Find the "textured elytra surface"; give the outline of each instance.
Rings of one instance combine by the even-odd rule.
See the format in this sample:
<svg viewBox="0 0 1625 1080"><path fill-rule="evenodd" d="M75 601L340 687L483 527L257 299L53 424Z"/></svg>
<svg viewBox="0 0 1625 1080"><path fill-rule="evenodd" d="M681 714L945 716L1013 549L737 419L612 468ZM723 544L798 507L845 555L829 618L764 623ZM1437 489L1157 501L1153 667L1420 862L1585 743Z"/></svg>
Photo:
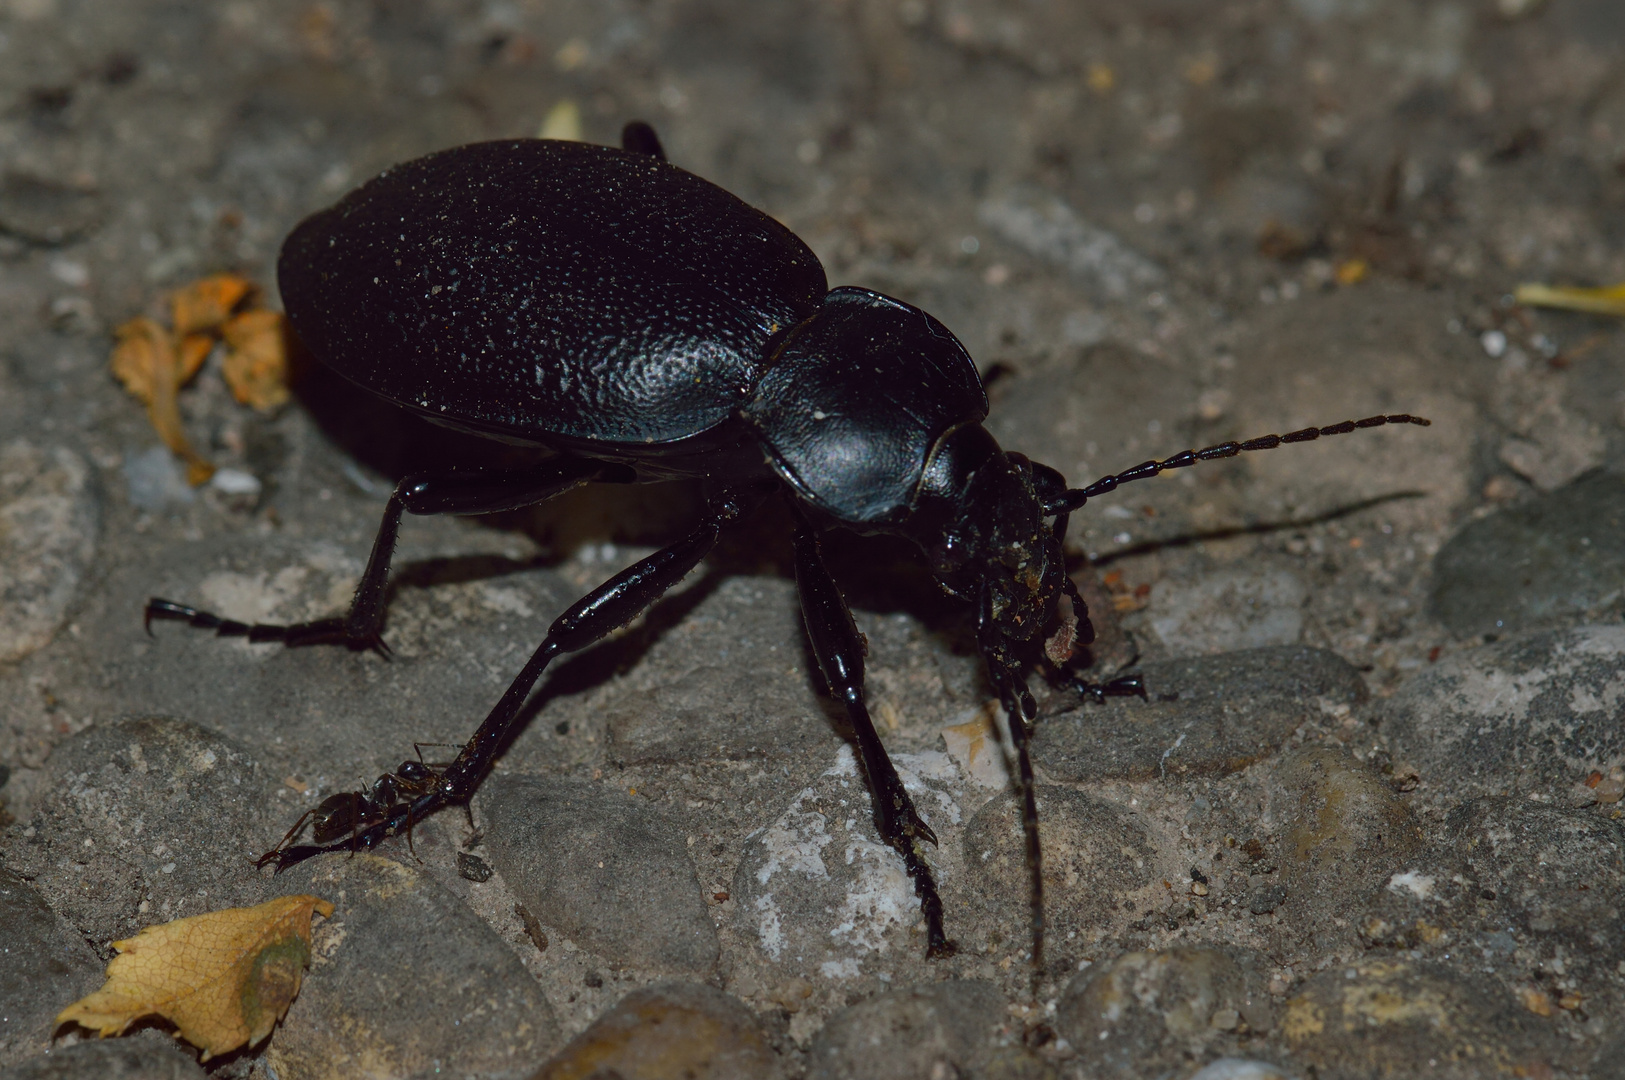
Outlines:
<svg viewBox="0 0 1625 1080"><path fill-rule="evenodd" d="M684 533L692 492L584 492L552 509L493 522L408 521L387 633L397 659L214 641L168 625L140 635L139 604L154 593L253 618L306 618L340 611L361 568L389 485L404 472L491 459L312 374L295 407L267 419L236 409L212 367L181 397L190 435L215 459L263 482L257 503L184 487L141 413L102 372L111 327L199 273L239 268L271 286L277 247L296 223L387 166L460 143L533 136L560 99L577 102L588 138L608 143L629 116L653 120L676 163L785 222L821 258L830 280L893 294L942 320L988 377L991 427L1001 442L1082 481L1191 446L1394 410L1431 416L1433 428L1372 432L1210 465L1130 487L1075 515L1069 546L1100 558L1097 613L1120 607L1120 659L1206 672L1211 698L1091 703L1051 698L1038 742L1074 749L1046 778L1088 830L1056 839L1057 961L1029 995L1019 883L987 881L965 864L972 825L1011 826L965 615L937 594L907 551L851 540L831 554L866 638L873 710L931 822L956 960L926 963L906 884L873 834L843 740L809 678L777 506L741 527L703 573L623 637L560 667L500 764L506 772L598 784L676 826L718 943L715 983L755 1021L684 998L670 1014L716 1019L736 1050L766 1045L791 1076L830 1046L835 1067L1043 1076L1096 1068L1058 1011L1124 957L1212 949L1261 982L1272 1008L1254 1017L1221 993L1205 1021L1161 996L1127 1012L1107 1046L1187 1077L1449 1072L1607 1076L1620 1059L1621 957L1598 899L1617 894L1613 840L1625 775L1615 738L1609 544L1581 545L1600 499L1547 524L1517 508L1622 464L1620 331L1615 323L1501 305L1519 281L1625 281L1617 241L1620 7L1601 0L1532 5L1274 2L1237 6L727 3L198 5L17 0L1 5L0 430L49 464L77 454L87 474L58 514L27 517L28 549L64 555L35 567L50 628L0 667L7 867L36 841L55 859L33 882L67 947L96 945L269 847L306 808L465 736L562 609L639 554ZM385 974L323 1007L381 1036L374 1061L412 1046L472 1066L513 1045L482 1027L439 1022L423 976L485 962L520 1003L540 992L559 1027L518 1069L530 1074L630 996L673 976L601 955L553 924L530 936L506 878L462 879L455 856L492 852L452 810L382 852L445 890L372 937L351 937L346 970ZM229 812L236 788L139 787L115 830L64 818L58 765L129 717L167 716L245 753L262 783ZM1450 577L1456 593L1552 615L1554 637L1439 618L1434 553L1475 522L1472 563ZM1343 675L1285 657L1266 681L1242 647L1324 649ZM827 949L799 969L765 950L762 918L773 910L787 940ZM1389 848L1379 784L1412 816L1421 846ZM1516 574L1535 539L1578 576ZM125 776L114 743L79 773ZM305 985L340 989L342 947ZM28 1015L61 1007L38 979ZM151 731L136 740L150 763L168 743ZM1365 280L1335 284L1349 259L1365 260Z"/></svg>
<svg viewBox="0 0 1625 1080"><path fill-rule="evenodd" d="M782 227L713 185L649 156L576 143L537 140L483 144L397 166L295 230L278 264L278 280L295 328L318 356L365 388L448 421L547 444L552 437L595 443L664 443L699 434L723 422L754 390L769 337L806 317L824 293L824 275L812 251Z"/></svg>

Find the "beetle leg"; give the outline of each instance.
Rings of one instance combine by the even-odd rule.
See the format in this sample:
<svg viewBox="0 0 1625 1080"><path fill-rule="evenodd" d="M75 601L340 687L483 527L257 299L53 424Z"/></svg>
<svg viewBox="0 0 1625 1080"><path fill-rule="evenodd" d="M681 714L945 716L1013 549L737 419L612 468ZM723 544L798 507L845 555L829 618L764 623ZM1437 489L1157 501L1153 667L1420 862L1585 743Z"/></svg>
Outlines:
<svg viewBox="0 0 1625 1080"><path fill-rule="evenodd" d="M714 545L722 525L743 514L760 500L758 492L726 491L710 503L710 516L691 535L639 561L589 593L554 621L547 636L453 762L445 770L433 788L408 803L398 803L388 809L385 818L343 843L326 848L301 847L270 853L277 855L280 870L322 851L346 848L354 850L370 849L405 824L416 822L450 802L467 802L509 736L522 707L539 678L556 656L589 647L636 618L693 569Z"/></svg>
<svg viewBox="0 0 1625 1080"><path fill-rule="evenodd" d="M760 491L724 491L709 502L709 518L687 537L637 562L588 594L555 620L544 640L489 715L442 776L436 793L445 801L462 801L470 796L508 736L523 703L542 673L555 656L589 647L639 616L697 565L714 545L722 525L742 515L760 500ZM424 810L413 811L421 818Z"/></svg>
<svg viewBox="0 0 1625 1080"><path fill-rule="evenodd" d="M659 139L652 126L646 122L638 120L631 120L623 128L621 134L621 149L636 153L648 154L662 161L667 159Z"/></svg>
<svg viewBox="0 0 1625 1080"><path fill-rule="evenodd" d="M539 468L521 471L488 470L417 474L401 479L391 496L348 615L294 624L246 624L160 598L150 598L144 611L147 630L154 618L183 620L195 627L214 630L219 636L246 636L250 642L282 641L289 647L323 644L345 644L354 649L371 648L387 656L388 650L381 637L389 569L403 511L415 515L492 513L544 502L589 481L629 482L634 476L628 467L568 456L550 460Z"/></svg>
<svg viewBox="0 0 1625 1080"><path fill-rule="evenodd" d="M587 482L598 480L631 480L630 469L579 458L563 457L551 460L539 469L516 471L485 470L408 475L398 483L388 503L369 560L344 623L344 640L353 647L380 645L389 568L403 511L419 516L443 514L472 515L510 510L545 502Z"/></svg>
<svg viewBox="0 0 1625 1080"><path fill-rule="evenodd" d="M882 839L902 855L927 922L929 958L951 957L958 947L944 935L941 902L931 871L922 854L921 841L937 844L936 835L918 814L873 725L863 696L863 656L866 649L842 594L822 561L817 534L803 523L795 534L796 573L806 629L823 676L833 695L844 706L855 733L859 752L874 801L877 828Z"/></svg>
<svg viewBox="0 0 1625 1080"><path fill-rule="evenodd" d="M1008 640L998 633L989 606L990 602L984 592L980 621L981 649L990 680L1006 713L1012 746L1016 753L1026 862L1029 875L1032 970L1035 987L1042 969L1044 922L1042 863L1034 778L1028 743L1031 725L1036 719L1036 704L1022 677L1023 666L1009 651Z"/></svg>

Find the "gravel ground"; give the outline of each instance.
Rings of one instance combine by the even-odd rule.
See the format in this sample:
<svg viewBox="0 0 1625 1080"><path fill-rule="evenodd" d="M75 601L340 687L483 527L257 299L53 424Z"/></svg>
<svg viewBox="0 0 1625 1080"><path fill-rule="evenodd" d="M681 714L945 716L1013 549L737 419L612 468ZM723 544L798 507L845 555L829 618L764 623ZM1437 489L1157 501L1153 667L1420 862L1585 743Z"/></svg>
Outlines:
<svg viewBox="0 0 1625 1080"><path fill-rule="evenodd" d="M402 2L0 0L0 1032L3 1076L196 1076L150 1028L116 1050L51 1035L55 1012L96 986L112 942L148 923L302 890L333 899L301 997L268 1042L202 1067L224 1077L907 1077L1625 1077L1625 625L1625 335L1614 320L1517 308L1515 284L1625 281L1625 8L1615 0L417 0ZM277 247L293 224L388 164L455 143L535 134L560 103L574 103L587 140L611 142L630 117L654 122L672 160L759 205L808 240L835 283L871 286L928 309L961 336L987 379L998 440L1082 481L1188 447L1399 410L1434 420L1204 466L1133 486L1074 515L1069 543L1101 629L1099 673L1139 657L1151 700L1087 701L1034 680L1051 945L1035 992L1029 980L1019 829L968 620L903 547L851 537L827 551L868 640L870 701L901 774L941 841L932 854L958 956L931 962L903 864L876 836L860 774L807 662L783 509L770 505L730 533L704 568L629 631L556 667L478 797L366 855L321 857L276 877L251 862L320 799L465 739L557 615L586 589L686 529L695 493L681 485L577 493L532 513L406 522L386 630L395 657L218 640L170 623L141 633L141 603L158 594L248 620L299 620L344 609L393 479L424 464L489 461L495 451L412 421L311 369L274 416L235 406L213 359L179 403L194 444L240 481L194 489L105 367L113 328L201 274L235 269L271 288Z"/></svg>

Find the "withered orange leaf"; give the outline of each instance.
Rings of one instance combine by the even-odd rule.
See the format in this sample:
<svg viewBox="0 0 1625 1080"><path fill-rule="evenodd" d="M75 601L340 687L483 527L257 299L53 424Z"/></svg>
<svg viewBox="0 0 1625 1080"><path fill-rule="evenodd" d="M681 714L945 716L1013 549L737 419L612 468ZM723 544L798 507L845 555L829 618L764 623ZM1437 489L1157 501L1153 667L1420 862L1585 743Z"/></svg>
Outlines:
<svg viewBox="0 0 1625 1080"><path fill-rule="evenodd" d="M208 334L195 333L187 335L179 341L177 361L177 386L185 386L198 372L214 347L216 339Z"/></svg>
<svg viewBox="0 0 1625 1080"><path fill-rule="evenodd" d="M176 334L182 337L196 333L217 333L230 317L233 311L255 289L251 282L237 275L227 273L212 275L194 282L172 293L170 299L173 327Z"/></svg>
<svg viewBox="0 0 1625 1080"><path fill-rule="evenodd" d="M263 411L270 411L289 401L287 382L287 348L282 313L266 310L255 310L236 315L224 325L224 336L230 350L223 363L223 375L237 401Z"/></svg>
<svg viewBox="0 0 1625 1080"><path fill-rule="evenodd" d="M120 954L109 963L104 987L60 1012L57 1024L74 1022L105 1036L122 1034L136 1019L157 1014L173 1023L181 1037L202 1049L201 1060L256 1042L268 1035L298 992L304 969L310 961L312 912L331 917L334 905L312 895L285 896L253 907L224 909L148 927L131 939L112 943Z"/></svg>
<svg viewBox="0 0 1625 1080"><path fill-rule="evenodd" d="M214 467L190 446L181 421L176 396L179 387L197 368L186 371L172 334L153 320L143 316L127 321L114 332L117 340L110 362L112 372L132 394L147 405L151 422L166 445L188 464L188 482L195 486L205 482L213 475Z"/></svg>
<svg viewBox="0 0 1625 1080"><path fill-rule="evenodd" d="M173 339L167 330L153 320L143 316L128 321L115 330L116 344L110 360L111 371L130 393L145 404L150 404L154 397L155 384L160 375L172 371L175 365Z"/></svg>

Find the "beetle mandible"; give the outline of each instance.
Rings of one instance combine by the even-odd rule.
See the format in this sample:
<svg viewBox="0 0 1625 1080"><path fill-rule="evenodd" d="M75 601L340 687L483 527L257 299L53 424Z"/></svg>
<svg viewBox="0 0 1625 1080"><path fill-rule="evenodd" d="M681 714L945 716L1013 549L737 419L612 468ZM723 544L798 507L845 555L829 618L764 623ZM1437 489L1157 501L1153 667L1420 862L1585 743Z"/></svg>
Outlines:
<svg viewBox="0 0 1625 1080"><path fill-rule="evenodd" d="M379 785L350 817L366 828L333 845L279 846L268 855L284 866L322 850L366 848L449 803L466 802L488 770L540 676L556 657L591 645L638 616L705 558L723 528L775 491L787 496L796 517L793 560L805 625L823 681L849 717L881 837L903 858L925 917L929 957L953 953L925 846L937 842L894 769L864 703L864 643L820 552L820 536L834 528L903 537L917 544L946 593L975 607L977 641L990 683L1010 719L1030 887L1033 972L1041 970L1043 934L1041 855L1028 737L1037 709L1024 679L1064 594L1072 601L1080 644L1094 640L1084 603L1066 572L1062 546L1070 513L1122 484L1199 462L1384 424L1428 424L1402 413L1190 450L1070 489L1059 471L1002 449L983 426L989 406L975 365L953 333L925 311L864 288L828 288L822 264L793 232L720 188L669 163L649 125L630 123L618 148L540 139L464 145L396 166L297 226L282 248L277 277L291 326L317 358L364 389L453 428L555 452L529 471L450 471L408 475L396 485L350 609L344 617L286 626L248 625L154 597L146 615L289 645L337 643L380 649L388 570L402 514L484 514L537 504L588 482L635 483L685 478L702 480L704 520L693 532L612 577L565 612L455 759L430 782ZM1097 695L1144 693L1134 676L1101 686L1080 684Z"/></svg>

